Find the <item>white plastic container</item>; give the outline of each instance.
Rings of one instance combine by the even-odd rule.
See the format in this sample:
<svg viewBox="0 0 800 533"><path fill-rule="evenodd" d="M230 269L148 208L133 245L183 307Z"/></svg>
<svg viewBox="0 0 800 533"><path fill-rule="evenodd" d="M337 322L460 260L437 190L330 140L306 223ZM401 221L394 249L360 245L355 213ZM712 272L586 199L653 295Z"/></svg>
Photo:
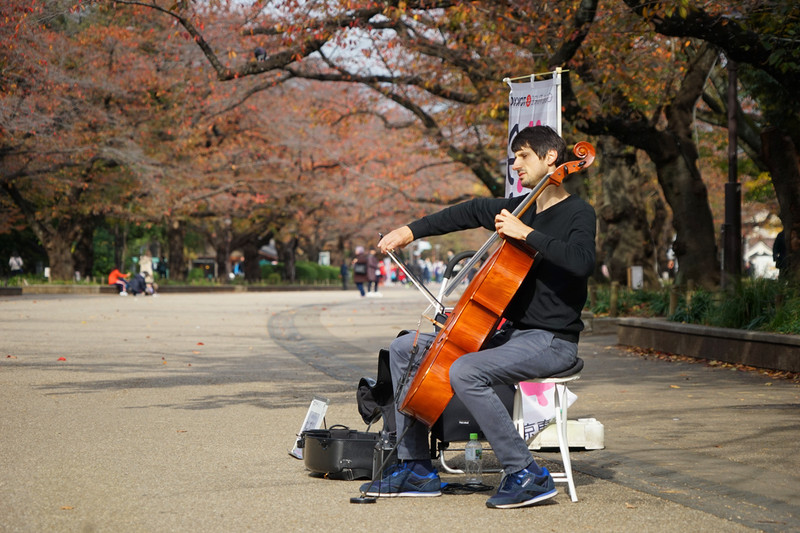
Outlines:
<svg viewBox="0 0 800 533"><path fill-rule="evenodd" d="M570 448L584 448L588 450L599 449L604 449L604 428L603 424L593 418L582 418L577 420L568 420L567 425L567 433L568 443ZM556 422L552 422L543 430L537 434L528 447L533 450L538 450L544 448L559 448Z"/></svg>

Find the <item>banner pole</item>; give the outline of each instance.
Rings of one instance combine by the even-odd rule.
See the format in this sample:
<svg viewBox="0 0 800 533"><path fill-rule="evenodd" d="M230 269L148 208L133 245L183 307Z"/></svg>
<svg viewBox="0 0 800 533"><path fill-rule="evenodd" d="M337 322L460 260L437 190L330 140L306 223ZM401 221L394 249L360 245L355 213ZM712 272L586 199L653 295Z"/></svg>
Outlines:
<svg viewBox="0 0 800 533"><path fill-rule="evenodd" d="M562 116L561 109L562 111L561 90L561 77L562 69L558 66L555 71L554 78L554 82L557 87L556 91L557 95L556 97L557 101L557 131L560 137L562 134Z"/></svg>
<svg viewBox="0 0 800 533"><path fill-rule="evenodd" d="M568 72L567 68L563 70L558 66L555 71L551 71L539 73L534 73L526 75L511 78L507 77L502 80L503 83L507 84L514 81L522 80L530 78L541 77L554 74L557 72Z"/></svg>

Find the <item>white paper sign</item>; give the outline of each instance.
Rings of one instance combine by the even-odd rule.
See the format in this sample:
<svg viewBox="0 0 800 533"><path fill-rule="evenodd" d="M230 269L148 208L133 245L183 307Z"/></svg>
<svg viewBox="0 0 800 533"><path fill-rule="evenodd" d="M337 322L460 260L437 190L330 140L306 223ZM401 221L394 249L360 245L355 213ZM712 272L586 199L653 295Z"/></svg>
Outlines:
<svg viewBox="0 0 800 533"><path fill-rule="evenodd" d="M305 417L304 421L298 434L293 449L288 453L298 459L303 459L303 450L298 446L300 437L304 431L315 429L319 429L322 425L330 400L323 397L315 396L312 401Z"/></svg>
<svg viewBox="0 0 800 533"><path fill-rule="evenodd" d="M556 416L554 396L555 392L555 384L551 383L531 383L523 382L519 384L522 393L523 415L525 434L526 440L530 440L534 435L546 427ZM567 407L571 406L578 397L567 389Z"/></svg>

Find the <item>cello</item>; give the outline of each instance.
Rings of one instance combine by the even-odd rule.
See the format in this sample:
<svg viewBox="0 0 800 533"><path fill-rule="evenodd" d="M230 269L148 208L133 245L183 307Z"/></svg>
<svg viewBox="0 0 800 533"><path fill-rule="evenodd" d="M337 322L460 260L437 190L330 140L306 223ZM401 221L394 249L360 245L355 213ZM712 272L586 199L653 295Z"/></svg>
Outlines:
<svg viewBox="0 0 800 533"><path fill-rule="evenodd" d="M515 239L503 238L501 243L482 266L467 287L421 360L418 369L405 388L405 395L400 399L399 410L422 421L430 427L439 418L454 394L449 382L450 367L455 360L465 354L480 351L497 328L507 307L516 293L533 264L538 252L523 242ZM580 159L562 164L552 174L545 176L513 213L517 217L521 216L538 198L548 185L559 186L568 174L587 168L594 161L595 149L590 143L581 141L575 145L573 152ZM472 259L477 260L497 235L497 232ZM462 269L463 274L469 269L469 265ZM452 281L454 287L457 282L457 278Z"/></svg>

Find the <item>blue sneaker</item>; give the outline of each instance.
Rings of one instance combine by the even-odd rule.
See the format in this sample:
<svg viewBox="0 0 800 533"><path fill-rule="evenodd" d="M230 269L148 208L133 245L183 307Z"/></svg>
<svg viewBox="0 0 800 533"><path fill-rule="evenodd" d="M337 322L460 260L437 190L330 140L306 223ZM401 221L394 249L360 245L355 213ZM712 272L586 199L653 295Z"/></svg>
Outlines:
<svg viewBox="0 0 800 533"><path fill-rule="evenodd" d="M516 473L504 476L497 493L486 501L486 507L504 509L528 506L555 496L557 492L553 479L547 469L543 467L543 474L538 476L526 469Z"/></svg>
<svg viewBox="0 0 800 533"><path fill-rule="evenodd" d="M441 481L436 469L425 476L420 476L404 465L396 465L395 468L387 470L385 477L379 480L363 484L360 488L361 492L367 496L376 497L433 497L441 495Z"/></svg>

